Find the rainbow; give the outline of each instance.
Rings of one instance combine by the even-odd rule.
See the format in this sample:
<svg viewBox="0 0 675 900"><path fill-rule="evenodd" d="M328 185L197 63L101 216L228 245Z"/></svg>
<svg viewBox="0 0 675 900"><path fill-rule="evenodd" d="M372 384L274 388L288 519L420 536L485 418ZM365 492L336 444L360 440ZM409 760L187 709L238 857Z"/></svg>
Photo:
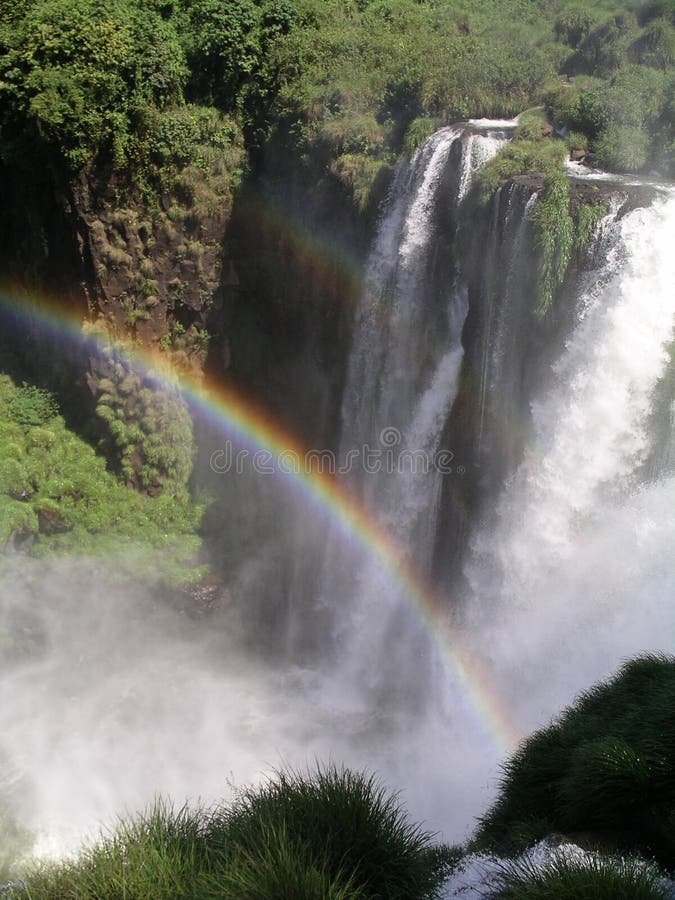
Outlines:
<svg viewBox="0 0 675 900"><path fill-rule="evenodd" d="M403 550L359 500L332 476L315 467L279 465L275 469L281 477L289 478L305 500L328 513L331 520L358 543L383 566L400 589L438 647L449 671L457 685L463 702L502 755L514 750L522 736L510 717L508 709L484 663L466 647L461 634L443 615L443 604ZM307 458L307 449L284 427L271 419L268 412L227 385L204 382L183 374L178 378L168 367L164 357L136 347L125 349L128 361L157 383L179 390L193 412L204 416L218 428L246 446L255 448L278 461L288 459L303 460ZM36 320L57 338L67 338L81 344L83 319L55 304L23 298L15 292L0 292L0 311L4 307L20 318ZM107 341L92 334L87 336L105 351Z"/></svg>

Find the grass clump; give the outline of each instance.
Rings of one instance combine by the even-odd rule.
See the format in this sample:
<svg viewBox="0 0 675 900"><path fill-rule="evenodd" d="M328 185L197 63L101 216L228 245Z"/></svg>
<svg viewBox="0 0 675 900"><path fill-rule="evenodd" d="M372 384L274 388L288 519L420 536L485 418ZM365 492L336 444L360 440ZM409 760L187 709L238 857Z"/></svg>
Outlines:
<svg viewBox="0 0 675 900"><path fill-rule="evenodd" d="M521 113L518 117L518 122L515 134L516 139L531 140L537 140L542 138L548 134L552 128L548 121L544 106L532 108Z"/></svg>
<svg viewBox="0 0 675 900"><path fill-rule="evenodd" d="M224 896L246 900L257 900L263 898L291 898L295 900L359 900L370 895L355 886L352 878L341 871L333 872L328 859L315 858L310 848L304 847L289 835L286 826L282 826L277 830L271 830L261 835L261 842L256 848L249 850L238 850L231 866L212 878L213 896Z"/></svg>
<svg viewBox="0 0 675 900"><path fill-rule="evenodd" d="M576 210L576 225L574 237L574 245L576 250L582 250L590 240L596 228L609 211L607 205L603 203L581 203Z"/></svg>
<svg viewBox="0 0 675 900"><path fill-rule="evenodd" d="M477 177L477 191L482 202L486 202L502 182L515 176L536 173L546 176L561 173L567 156L567 148L562 141L552 139L544 140L527 137L522 139L515 139L504 146L497 155L482 168Z"/></svg>
<svg viewBox="0 0 675 900"><path fill-rule="evenodd" d="M361 900L365 898L406 898L410 900L436 897L449 863L442 849L431 845L430 835L408 821L395 796L389 796L373 777L330 766L307 775L280 772L273 781L242 793L230 807L175 809L162 801L136 819L119 821L114 829L83 849L77 859L40 865L25 875L25 887L16 889L11 896L31 900L139 900L174 900L222 898L226 900Z"/></svg>
<svg viewBox="0 0 675 900"><path fill-rule="evenodd" d="M543 866L535 864L530 857L506 867L496 878L498 885L497 890L489 894L490 900L666 900L672 894L664 885L663 877L656 868L637 858L617 858L609 856L589 855L579 859L571 859L557 853L550 862Z"/></svg>
<svg viewBox="0 0 675 900"><path fill-rule="evenodd" d="M347 875L364 897L410 898L434 896L444 878L445 865L431 845L431 835L409 822L396 796L389 795L374 777L330 766L308 776L297 773L279 773L276 779L257 789L243 793L229 810L225 811L220 826L235 845L249 857L258 853L268 836L286 834L298 850L341 882Z"/></svg>
<svg viewBox="0 0 675 900"><path fill-rule="evenodd" d="M406 130L403 142L403 149L407 156L412 157L417 149L422 146L425 142L438 128L440 123L437 118L423 116L417 118L412 121Z"/></svg>
<svg viewBox="0 0 675 900"><path fill-rule="evenodd" d="M28 871L23 888L15 889L9 896L31 900L111 900L122 897L126 900L137 900L214 897L219 895L207 893L206 877L217 866L215 849L203 838L209 818L209 811L184 807L176 811L170 804L158 801L150 810L132 820L120 820L113 829L82 849L77 859L44 863Z"/></svg>
<svg viewBox="0 0 675 900"><path fill-rule="evenodd" d="M515 854L552 833L593 832L611 835L618 844L654 857L671 870L675 865L675 842L673 838L675 819L675 658L649 655L628 662L614 678L587 691L551 725L531 736L505 765L500 796L481 823L474 842L475 848Z"/></svg>

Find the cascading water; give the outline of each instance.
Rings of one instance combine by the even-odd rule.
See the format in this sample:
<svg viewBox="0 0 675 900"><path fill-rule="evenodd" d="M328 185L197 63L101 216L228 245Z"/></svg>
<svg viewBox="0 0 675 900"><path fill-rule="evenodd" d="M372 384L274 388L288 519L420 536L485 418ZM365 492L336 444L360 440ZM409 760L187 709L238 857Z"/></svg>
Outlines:
<svg viewBox="0 0 675 900"><path fill-rule="evenodd" d="M349 367L342 412L341 459L356 458L356 471L351 480L368 507L422 572L429 572L440 493L440 471L436 464L443 428L456 395L463 354L461 336L467 312L467 292L460 268L449 252L457 225L457 209L475 173L506 142L508 131L486 122L482 130L459 127L442 128L398 171L370 258ZM417 697L428 688L420 673L420 644L425 640L390 574L384 571L379 561L340 546L328 554L322 594L325 602L338 611L336 631L341 663L340 682L343 698L345 682L351 679L361 702L372 703L369 690L396 696L399 707L402 696Z"/></svg>
<svg viewBox="0 0 675 900"><path fill-rule="evenodd" d="M675 230L675 193L670 191L650 204L621 216L614 211L604 221L594 244L592 269L585 273L576 306L576 321L559 357L552 363L545 390L533 393L531 424L522 461L504 489L491 525L487 520L475 538L466 570L469 586L466 599L467 631L478 635L497 665L505 665L513 709L520 709L522 728L530 729L586 685L606 675L626 656L647 650L671 649L675 619L671 597L675 586L670 555L675 532L672 501L675 483L666 461L659 472L651 468L649 484L644 479L644 463L654 444L654 402L669 367L675 312L675 269L671 241ZM541 679L540 659L546 658L550 678ZM661 413L669 418L673 383L668 401Z"/></svg>

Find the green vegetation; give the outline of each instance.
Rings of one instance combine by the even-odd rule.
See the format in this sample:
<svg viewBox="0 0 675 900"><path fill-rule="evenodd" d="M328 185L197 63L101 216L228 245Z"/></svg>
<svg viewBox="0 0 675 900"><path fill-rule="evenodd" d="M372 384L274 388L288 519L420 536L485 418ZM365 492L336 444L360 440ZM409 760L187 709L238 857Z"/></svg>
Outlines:
<svg viewBox="0 0 675 900"><path fill-rule="evenodd" d="M587 691L553 723L527 740L505 766L500 797L481 823L474 842L475 848L510 853L519 852L550 834L589 831L611 836L620 845L652 855L671 870L675 865L675 844L673 840L675 817L675 660L671 657L647 656L628 662L614 678Z"/></svg>
<svg viewBox="0 0 675 900"><path fill-rule="evenodd" d="M599 221L607 212L607 208L602 202L571 204L570 184L562 169L568 152L562 141L548 137L531 137L532 133L540 129L541 117L532 111L519 135L503 147L497 155L481 169L467 198L462 215L468 237L468 225L478 205L487 203L499 185L514 177L534 173L544 177L530 219L533 230L538 262L537 283L538 300L535 313L540 318L545 317L553 307L557 289L564 281L571 262L586 247Z"/></svg>
<svg viewBox="0 0 675 900"><path fill-rule="evenodd" d="M244 792L229 810L224 811L220 825L231 839L249 858L259 853L267 840L284 834L316 864L325 867L331 877L349 877L352 886L361 890L363 896L398 898L432 896L444 877L445 867L442 853L430 843L430 835L408 821L395 796L389 796L373 777L331 767L318 770L311 778L295 773L280 773L277 778L260 788Z"/></svg>
<svg viewBox="0 0 675 900"><path fill-rule="evenodd" d="M189 71L174 27L164 20L157 9L119 0L103 3L98 0L31 0L27 3L4 4L0 21L1 73L0 87L11 135L3 140L3 154L22 151L39 136L47 143L58 146L69 165L79 168L103 147L118 166L129 160L138 149L139 139L149 110L160 110L180 99ZM22 136L21 129L28 124L30 132Z"/></svg>
<svg viewBox="0 0 675 900"><path fill-rule="evenodd" d="M84 849L76 860L46 864L26 873L26 886L15 890L10 896L40 900L103 900L160 898L170 900L221 898L225 900L360 900L364 898L434 898L444 878L446 867L444 849L431 846L430 836L408 821L395 796L389 796L373 778L344 769L328 768L306 775L283 773L262 787L245 791L230 807L175 809L161 802L137 819L119 822L115 829Z"/></svg>
<svg viewBox="0 0 675 900"><path fill-rule="evenodd" d="M574 223L569 211L569 183L564 174L557 172L549 175L545 178L542 191L536 202L532 215L532 221L536 230L539 255L539 305L537 311L539 315L545 315L551 308L555 289L564 279L571 257L575 242L574 233Z"/></svg>
<svg viewBox="0 0 675 900"><path fill-rule="evenodd" d="M607 0L582 9L574 0L502 0L489 4L466 0L251 0L176 0L172 2L129 0L30 0L4 3L0 15L0 159L11 165L33 162L39 148L57 155L72 171L94 164L127 173L151 192L172 173L231 156L226 172L234 188L243 168L242 128L250 150L276 139L331 173L349 189L360 204L379 171L405 148L409 152L432 123L444 123L468 116L531 114L521 122L521 136L538 139L542 116L531 109L544 102L559 124L568 126L588 147L597 164L634 171L655 166L667 172L673 163L674 19L671 3ZM571 83L560 83L560 72L572 77Z"/></svg>
<svg viewBox="0 0 675 900"><path fill-rule="evenodd" d="M475 192L483 203L489 198L501 182L518 175L537 173L551 176L561 173L567 154L564 142L552 139L544 140L528 138L515 139L503 147L496 157L486 164L479 172Z"/></svg>
<svg viewBox="0 0 675 900"><path fill-rule="evenodd" d="M191 473L194 450L191 418L186 405L176 390L172 391L165 382L153 380L152 374L142 375L119 354L111 352L108 356L108 373L97 384L97 400L96 413L106 423L108 434L105 448L107 459L115 461L127 485L141 490L179 495L184 490Z"/></svg>
<svg viewBox="0 0 675 900"><path fill-rule="evenodd" d="M674 171L673 142L675 138L672 94L675 89L675 77L672 61L662 68L654 68L648 65L624 64L605 79L575 78L571 84L558 86L546 95L546 100L556 120L570 130L570 142L574 149L588 149L591 161L597 166L613 171L639 172L648 169L655 169L672 176ZM675 28L666 25L671 31L675 36Z"/></svg>
<svg viewBox="0 0 675 900"><path fill-rule="evenodd" d="M35 556L62 553L125 555L123 570L132 571L151 567L154 577L178 580L198 576L202 570L190 568L190 561L201 543L195 533L202 511L191 502L185 487L175 485L156 496L150 496L127 487L106 469L106 460L66 427L52 394L31 386L16 386L8 376L0 375L0 545L8 552L21 550ZM164 461L167 455L174 462L172 447L155 448L156 433L150 433L148 453L157 451L157 459Z"/></svg>
<svg viewBox="0 0 675 900"><path fill-rule="evenodd" d="M527 858L504 869L497 877L498 889L490 894L491 900L667 900L671 895L670 890L664 885L662 876L657 868L640 859L593 855L577 860L558 855L552 862L542 867Z"/></svg>
<svg viewBox="0 0 675 900"><path fill-rule="evenodd" d="M498 900L663 900L673 891L658 864L672 872L675 856L673 828L675 813L675 658L649 655L627 663L614 678L587 691L549 727L532 735L506 765L500 798L480 823L477 834L467 848L433 845L431 835L409 821L396 796L387 793L374 777L331 766L306 773L282 772L260 786L241 791L230 805L176 809L160 800L143 815L120 821L70 860L23 864L23 882L9 893L16 900L144 900L153 896L165 900L282 900L352 900L438 897L445 879L461 867L464 852L494 852L519 858L501 860L487 883L486 897ZM552 846L547 858L527 848L546 838L557 843L562 835L605 848L601 851Z"/></svg>
<svg viewBox="0 0 675 900"><path fill-rule="evenodd" d="M584 203L577 207L576 212L574 247L578 251L583 249L588 243L594 231L603 217L609 212L607 205L601 203L595 204Z"/></svg>

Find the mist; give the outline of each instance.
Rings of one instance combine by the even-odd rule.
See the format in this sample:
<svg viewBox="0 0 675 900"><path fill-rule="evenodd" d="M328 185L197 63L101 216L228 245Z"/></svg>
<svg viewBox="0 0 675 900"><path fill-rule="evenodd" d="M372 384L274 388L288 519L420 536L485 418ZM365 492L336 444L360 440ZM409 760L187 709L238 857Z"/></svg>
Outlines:
<svg viewBox="0 0 675 900"><path fill-rule="evenodd" d="M474 755L471 765L468 746L458 754L459 724L420 716L412 731L402 716L357 706L327 672L287 665L266 665L257 654L241 652L236 620L226 614L198 621L167 605L155 588L116 584L112 566L85 559L62 559L48 562L22 562L4 573L0 594L0 627L5 651L0 696L0 753L3 759L2 803L5 816L32 834L36 855L57 855L76 850L81 840L114 821L116 816L139 811L160 794L176 803L204 801L207 805L231 798L237 789L256 782L280 767L304 767L328 760L378 772L392 789L404 789L403 799L419 817L434 812L434 825L457 837L464 829L473 804L472 790L484 777ZM443 770L461 765L460 780L443 778Z"/></svg>
<svg viewBox="0 0 675 900"><path fill-rule="evenodd" d="M443 648L383 555L273 477L237 481L236 475L222 485L221 545L232 548L219 571L229 573L222 606L203 616L190 615L161 585L122 578L116 561L66 557L56 560L7 559L0 575L0 639L4 651L0 687L0 812L6 820L31 834L36 856L67 854L117 815L134 814L160 795L176 802L224 802L281 767L302 768L329 761L377 773L391 790L398 790L412 817L449 842L464 841L497 792L500 765L510 751L448 663L453 648ZM670 239L675 208L672 197L618 217L614 208L600 229L582 281L569 335L540 383L527 385L531 413L522 456L472 530L463 565L462 593L442 598L464 652L480 660L502 711L522 738L550 720L582 690L616 670L625 658L646 651L672 651L675 632L674 586L675 485L670 452L654 458L655 395L666 374L675 307ZM445 199L442 172L456 142L463 144L460 175L497 150L505 136L488 132L483 143L460 129L444 129L400 172L373 251L343 399L343 451L385 433L398 435L399 449L435 451L460 385L468 291L458 267L436 265L441 246L434 228L418 221ZM359 484L373 516L428 571L442 493L438 471L423 479L392 473ZM525 253L522 222L510 221L512 243ZM442 300L430 313L427 298L432 294ZM658 415L672 416L670 399Z"/></svg>

